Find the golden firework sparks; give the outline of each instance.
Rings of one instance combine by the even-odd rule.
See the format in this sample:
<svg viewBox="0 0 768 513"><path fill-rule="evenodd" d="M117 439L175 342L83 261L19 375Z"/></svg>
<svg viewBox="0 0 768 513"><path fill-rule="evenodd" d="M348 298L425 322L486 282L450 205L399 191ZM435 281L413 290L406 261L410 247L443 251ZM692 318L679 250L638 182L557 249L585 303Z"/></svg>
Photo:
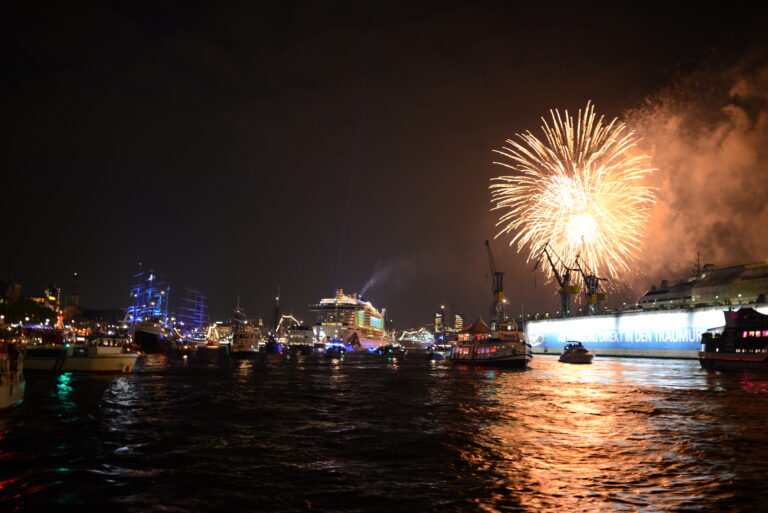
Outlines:
<svg viewBox="0 0 768 513"><path fill-rule="evenodd" d="M517 246L518 251L528 250L528 260L534 260L547 242L570 266L579 253L599 275L613 279L630 270L639 246L654 198L654 189L644 185L645 178L655 170L650 167L650 156L638 153L636 135L616 118L607 123L603 116L597 117L592 104L588 102L585 110L579 110L576 119L557 110L550 111L551 121L542 118L544 139L539 139L529 131L506 141L508 147L493 151L508 158L506 162L493 162L511 170L514 174L495 178L491 185L493 209L503 211L497 224L501 229L497 236L512 235L508 244Z"/></svg>

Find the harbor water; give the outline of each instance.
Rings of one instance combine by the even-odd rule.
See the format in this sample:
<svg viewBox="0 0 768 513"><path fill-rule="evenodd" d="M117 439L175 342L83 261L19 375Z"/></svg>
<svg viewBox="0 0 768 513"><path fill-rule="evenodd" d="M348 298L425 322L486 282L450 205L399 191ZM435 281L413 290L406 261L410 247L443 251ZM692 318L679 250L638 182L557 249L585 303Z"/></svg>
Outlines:
<svg viewBox="0 0 768 513"><path fill-rule="evenodd" d="M742 372L720 373L702 371L697 361L596 358L592 365L563 365L553 356L536 356L526 371L461 366L410 355L402 361L352 353L342 361L315 356L295 357L268 355L252 361L231 361L224 352L213 351L186 359L147 358L137 373L128 375L28 375L25 405L0 417L0 510L52 512L59 510L200 512L205 511L323 512L414 511L764 511L768 476L768 376Z"/></svg>

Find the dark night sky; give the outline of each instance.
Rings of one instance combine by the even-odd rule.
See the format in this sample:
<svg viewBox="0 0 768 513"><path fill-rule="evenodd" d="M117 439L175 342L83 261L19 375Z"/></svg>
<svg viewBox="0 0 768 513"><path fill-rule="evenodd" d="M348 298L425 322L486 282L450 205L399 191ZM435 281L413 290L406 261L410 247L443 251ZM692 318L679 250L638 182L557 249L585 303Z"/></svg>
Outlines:
<svg viewBox="0 0 768 513"><path fill-rule="evenodd" d="M331 294L336 286L359 291L377 271L381 278L366 293L376 306L388 306L398 327L408 327L414 317L426 322L439 304L452 302L470 317L486 311L491 299L483 241L495 233L488 192L489 178L500 174L491 152L516 132L536 129L549 108L579 109L591 98L604 115L619 115L705 58L726 58L753 44L766 19L737 6L705 8L692 17L689 8L670 3L658 8L609 2L556 9L542 2L522 7L508 3L279 3L222 7L220 2L122 2L114 4L68 2L45 8L36 3L19 3L3 13L3 213L5 238L0 277L22 282L26 294L35 294L51 280L67 286L72 270L81 273L82 303L94 307L125 307L131 275L139 260L165 275L176 290L191 286L206 291L217 319L230 313L238 288L249 314L268 313L274 292L281 285L284 307L304 314L306 305ZM557 308L552 288L537 284L523 258L499 242L495 245L497 262L507 273L506 288L514 306L525 302L526 311Z"/></svg>

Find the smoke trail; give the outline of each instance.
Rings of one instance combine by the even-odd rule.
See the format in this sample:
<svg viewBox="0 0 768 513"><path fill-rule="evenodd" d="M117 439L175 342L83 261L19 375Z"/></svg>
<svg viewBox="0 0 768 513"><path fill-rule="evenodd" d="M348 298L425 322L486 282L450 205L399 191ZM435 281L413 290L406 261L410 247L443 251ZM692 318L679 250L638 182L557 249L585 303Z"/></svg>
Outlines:
<svg viewBox="0 0 768 513"><path fill-rule="evenodd" d="M647 279L684 276L690 269L699 250L703 260L720 266L741 264L768 258L768 65L743 62L738 64L699 72L683 79L673 86L649 98L642 107L628 113L628 123L645 140L640 144L653 158L653 165L660 170L654 177L658 189L657 202L649 219L648 233L640 257L646 276L641 286L648 286Z"/></svg>
<svg viewBox="0 0 768 513"><path fill-rule="evenodd" d="M388 286L400 287L405 285L415 273L415 265L409 260L402 257L398 257L391 261L384 264L378 262L372 275L361 290L360 295L365 297L369 289L375 286L387 285Z"/></svg>

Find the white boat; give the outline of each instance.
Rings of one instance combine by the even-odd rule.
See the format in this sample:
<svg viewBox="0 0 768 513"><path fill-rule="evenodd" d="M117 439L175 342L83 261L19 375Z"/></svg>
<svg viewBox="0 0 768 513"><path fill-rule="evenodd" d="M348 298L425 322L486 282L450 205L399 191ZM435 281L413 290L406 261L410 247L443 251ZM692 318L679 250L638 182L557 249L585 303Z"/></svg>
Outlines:
<svg viewBox="0 0 768 513"><path fill-rule="evenodd" d="M290 328L288 332L288 346L291 351L300 353L301 354L312 354L315 341L314 332L311 326L296 325Z"/></svg>
<svg viewBox="0 0 768 513"><path fill-rule="evenodd" d="M8 342L0 342L0 411L8 410L21 404L24 398L25 385L25 381L23 373L23 355L16 345Z"/></svg>
<svg viewBox="0 0 768 513"><path fill-rule="evenodd" d="M140 354L130 350L128 339L117 337L98 337L81 344L30 345L26 347L25 368L32 371L79 372L99 372L128 373L133 372Z"/></svg>
<svg viewBox="0 0 768 513"><path fill-rule="evenodd" d="M246 326L235 331L232 336L232 344L230 348L230 357L237 359L255 358L260 352L260 346L264 341L260 331L250 326Z"/></svg>
<svg viewBox="0 0 768 513"><path fill-rule="evenodd" d="M458 342L451 354L450 359L456 362L503 367L525 367L532 358L531 346L527 341L523 332L518 329L515 323L507 321L499 322L495 330L491 330L482 319L478 318L473 324L458 332Z"/></svg>
<svg viewBox="0 0 768 513"><path fill-rule="evenodd" d="M194 345L198 347L203 347L207 345L208 340L205 334L196 332L191 334L190 336L186 338L187 343Z"/></svg>

